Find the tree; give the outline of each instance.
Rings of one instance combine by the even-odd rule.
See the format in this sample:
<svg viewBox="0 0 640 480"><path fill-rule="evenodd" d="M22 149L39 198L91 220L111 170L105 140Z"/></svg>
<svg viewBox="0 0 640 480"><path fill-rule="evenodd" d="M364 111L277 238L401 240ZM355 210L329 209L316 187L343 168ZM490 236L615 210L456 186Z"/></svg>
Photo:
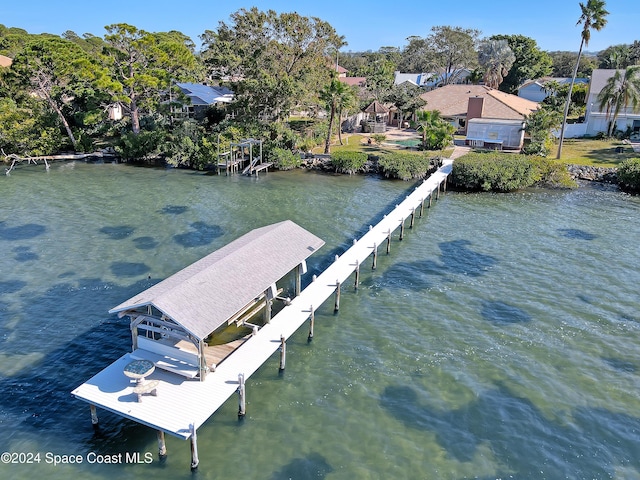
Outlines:
<svg viewBox="0 0 640 480"><path fill-rule="evenodd" d="M551 52L549 54L552 60L552 69L551 76L568 78L572 76L576 63L578 63L577 77L584 78L590 77L594 69L598 68L597 58L595 56L581 55L579 59L577 52L559 51Z"/></svg>
<svg viewBox="0 0 640 480"><path fill-rule="evenodd" d="M424 38L414 36L409 38L409 43L402 53L402 66L404 70L420 72L431 72L440 76L443 85L454 83L460 77L463 68L473 69L477 63L476 43L480 32L474 29L465 29L460 27L442 26L434 26L431 30L431 34Z"/></svg>
<svg viewBox="0 0 640 480"><path fill-rule="evenodd" d="M428 150L442 149L451 143L453 133L455 132L455 127L450 123L442 119L439 111L435 110L422 110L418 112L418 125L417 130L422 131L422 145L423 149Z"/></svg>
<svg viewBox="0 0 640 480"><path fill-rule="evenodd" d="M346 84L333 77L330 82L320 93L320 98L325 104L329 113L329 125L325 143L324 154L330 153L330 142L333 125L336 115L338 118L338 129L341 145L340 128L341 112L350 105L354 103L355 96L351 88Z"/></svg>
<svg viewBox="0 0 640 480"><path fill-rule="evenodd" d="M102 77L104 72L79 46L69 41L56 37L37 37L25 45L24 49L15 58L11 68L21 83L29 89L38 97L44 99L57 116L74 148L78 144L69 122L63 111L64 106L72 100L78 88L87 81L95 81Z"/></svg>
<svg viewBox="0 0 640 480"><path fill-rule="evenodd" d="M502 82L504 78L508 73L515 60L515 56L513 53L506 40L493 40L489 39L481 42L478 54L478 59L481 66L484 70L484 83L491 88L497 89Z"/></svg>
<svg viewBox="0 0 640 480"><path fill-rule="evenodd" d="M614 130L619 113L624 107L625 111L630 105L635 112L640 104L640 65L627 67L625 70L616 70L613 76L609 78L599 94L597 98L601 109L605 109L607 117L610 121L608 132L608 136L611 136Z"/></svg>
<svg viewBox="0 0 640 480"><path fill-rule="evenodd" d="M607 21L606 17L609 12L605 10L605 0L587 0L586 5L581 2L579 3L582 13L576 25L583 24L583 29L581 35L581 41L578 53L578 59L573 74L568 94L567 95L558 147L557 159L561 159L562 148L567 117L571 101L571 96L582 52L584 46L587 46L591 36L591 29L598 31L605 27Z"/></svg>
<svg viewBox="0 0 640 480"><path fill-rule="evenodd" d="M632 64L631 55L631 51L628 45L624 44L609 46L608 48L598 53L597 57L599 63L598 68L605 69L623 69Z"/></svg>
<svg viewBox="0 0 640 480"><path fill-rule="evenodd" d="M285 13L279 14L272 10L263 12L253 7L248 10L243 8L231 15L231 25L221 21L216 31L207 30L201 37L203 44L203 57L210 76L230 81L235 94L236 111L252 118L272 119L279 120L285 118L294 106L307 105L316 100L319 91L328 82L332 64L330 54L335 58L335 51L345 44L343 37L339 36L329 24L315 17L308 18L295 13Z"/></svg>
<svg viewBox="0 0 640 480"><path fill-rule="evenodd" d="M551 130L559 126L562 119L561 111L556 107L547 105L543 105L542 107L525 117L525 126L524 131L530 135L530 142L523 148L523 153L535 155L546 156L549 152L553 144Z"/></svg>
<svg viewBox="0 0 640 480"><path fill-rule="evenodd" d="M123 105L130 115L133 133L137 135L140 131L140 108L151 110L158 103L161 92L168 91L173 80L190 79L195 75L197 64L192 49L193 42L179 32L157 33L150 33L127 24L122 23L105 26L108 33L104 38L107 45L105 50L107 63L110 68L113 81L111 92L113 99Z"/></svg>
<svg viewBox="0 0 640 480"><path fill-rule="evenodd" d="M520 86L528 79L537 79L551 74L552 70L552 58L548 53L539 49L535 40L529 37L521 35L495 35L490 37L490 40L505 40L515 57L514 62L498 88L502 91L515 94Z"/></svg>
<svg viewBox="0 0 640 480"><path fill-rule="evenodd" d="M425 91L419 87L409 83L405 82L399 85L394 85L390 92L386 98L386 101L394 104L398 110L399 114L398 119L398 126L401 126L406 113L414 114L417 110L417 109L425 105L426 103L419 95Z"/></svg>

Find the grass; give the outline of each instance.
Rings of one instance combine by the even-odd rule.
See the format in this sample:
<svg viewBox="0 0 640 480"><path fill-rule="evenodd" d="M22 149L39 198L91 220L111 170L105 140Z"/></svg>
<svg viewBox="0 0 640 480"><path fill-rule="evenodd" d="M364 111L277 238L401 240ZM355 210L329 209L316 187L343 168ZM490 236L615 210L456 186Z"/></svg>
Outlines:
<svg viewBox="0 0 640 480"><path fill-rule="evenodd" d="M332 144L330 150L331 152L342 151L356 151L363 152L375 155L387 152L397 152L400 150L396 147L390 147L382 145L379 146L374 143L368 144L367 142L368 136L356 134L350 135L343 135L343 145ZM439 150L427 152L433 156L441 155L447 157L452 153L453 147L441 151ZM426 152L408 149L403 151L410 154L423 155ZM324 152L324 144L315 148L311 151L314 153L320 154ZM337 141L337 137L333 140Z"/></svg>
<svg viewBox="0 0 640 480"><path fill-rule="evenodd" d="M639 158L640 154L634 152L631 146L616 139L565 139L563 143L562 156L561 161L565 163L591 166L602 167L616 167L626 159L635 158ZM623 147L623 153L615 153L616 147ZM558 150L554 150L552 153L554 159Z"/></svg>

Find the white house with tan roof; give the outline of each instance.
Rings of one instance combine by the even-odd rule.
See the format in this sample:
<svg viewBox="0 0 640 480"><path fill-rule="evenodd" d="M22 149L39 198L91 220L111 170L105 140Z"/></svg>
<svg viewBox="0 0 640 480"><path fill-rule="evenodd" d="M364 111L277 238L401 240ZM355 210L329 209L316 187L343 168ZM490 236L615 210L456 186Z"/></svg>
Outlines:
<svg viewBox="0 0 640 480"><path fill-rule="evenodd" d="M488 146L512 149L521 149L524 138L524 127L525 117L539 108L538 103L482 85L448 85L425 93L419 96L428 103L421 110L438 110L443 118L451 122L456 128L458 132L467 136L467 143L476 146Z"/></svg>

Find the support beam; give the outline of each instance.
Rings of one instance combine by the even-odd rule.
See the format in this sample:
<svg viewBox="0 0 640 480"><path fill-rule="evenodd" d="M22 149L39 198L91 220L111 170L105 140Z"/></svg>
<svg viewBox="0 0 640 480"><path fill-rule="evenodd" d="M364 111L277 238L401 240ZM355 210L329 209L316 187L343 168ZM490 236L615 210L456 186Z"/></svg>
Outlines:
<svg viewBox="0 0 640 480"><path fill-rule="evenodd" d="M309 326L309 330L308 341L312 341L314 334L314 325L315 321L314 314L314 309L312 304L310 307L311 314L310 312Z"/></svg>
<svg viewBox="0 0 640 480"><path fill-rule="evenodd" d="M401 224L401 228L400 233L399 240L402 241L404 237L405 224L405 220L403 217Z"/></svg>
<svg viewBox="0 0 640 480"><path fill-rule="evenodd" d="M421 199L421 204L420 211L419 215L421 219L422 218L424 211L424 204L425 198Z"/></svg>
<svg viewBox="0 0 640 480"><path fill-rule="evenodd" d="M388 230L387 241L386 250L387 256L390 252L391 242L391 229Z"/></svg>
<svg viewBox="0 0 640 480"><path fill-rule="evenodd" d="M414 209L411 214L410 224L409 228L410 226L411 230L414 226L415 213L415 209Z"/></svg>
<svg viewBox="0 0 640 480"><path fill-rule="evenodd" d="M355 283L354 287L357 291L358 288L360 271L359 266L359 262L360 261L356 260L355 269Z"/></svg>
<svg viewBox="0 0 640 480"><path fill-rule="evenodd" d="M449 177L445 177L443 181L443 193L446 193L447 182L447 178Z"/></svg>
<svg viewBox="0 0 640 480"><path fill-rule="evenodd" d="M239 385L237 390L239 397L239 406L238 417L244 417L246 413L246 398L245 383L245 379L244 374L238 374L238 381Z"/></svg>
<svg viewBox="0 0 640 480"><path fill-rule="evenodd" d="M159 457L162 459L166 457L167 456L167 452L164 432L162 430L158 430L157 432L158 450Z"/></svg>
<svg viewBox="0 0 640 480"><path fill-rule="evenodd" d="M440 182L437 186L436 195L436 200L439 200L440 192L440 186L441 186Z"/></svg>
<svg viewBox="0 0 640 480"><path fill-rule="evenodd" d="M286 362L286 341L284 335L281 335L280 358L280 363L279 370L281 371L285 370Z"/></svg>
<svg viewBox="0 0 640 480"><path fill-rule="evenodd" d="M339 311L340 303L340 298L341 284L339 280L336 280L336 290L335 299L334 312L338 312Z"/></svg>
<svg viewBox="0 0 640 480"><path fill-rule="evenodd" d="M191 435L190 439L191 449L191 469L194 470L198 468L199 462L197 444L197 435L196 430L194 424L190 424L190 429Z"/></svg>
<svg viewBox="0 0 640 480"><path fill-rule="evenodd" d="M429 195L429 199L428 208L431 208L432 204L432 199L433 193L432 191Z"/></svg>

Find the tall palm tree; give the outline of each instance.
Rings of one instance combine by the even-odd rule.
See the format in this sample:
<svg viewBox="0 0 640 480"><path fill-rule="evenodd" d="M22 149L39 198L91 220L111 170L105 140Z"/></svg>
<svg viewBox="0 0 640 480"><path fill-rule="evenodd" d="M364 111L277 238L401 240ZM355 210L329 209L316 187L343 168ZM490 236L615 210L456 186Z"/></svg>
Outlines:
<svg viewBox="0 0 640 480"><path fill-rule="evenodd" d="M349 86L334 77L330 82L320 93L320 98L325 104L330 115L329 122L329 126L325 143L324 153L327 154L330 152L330 145L331 135L336 114L340 117L342 110L348 107L351 103L352 92Z"/></svg>
<svg viewBox="0 0 640 480"><path fill-rule="evenodd" d="M479 47L478 58L480 64L484 70L484 81L487 86L497 89L504 78L508 73L516 58L507 41L505 40L484 40Z"/></svg>
<svg viewBox="0 0 640 480"><path fill-rule="evenodd" d="M627 67L624 71L618 69L613 76L609 79L601 91L598 95L598 100L600 108L605 110L610 123L608 130L608 136L612 135L619 114L622 109L627 109L630 105L635 112L640 104L640 65Z"/></svg>
<svg viewBox="0 0 640 480"><path fill-rule="evenodd" d="M586 5L581 2L579 3L582 13L576 25L583 25L581 36L581 41L577 59L566 100L558 147L557 159L561 159L562 148L567 117L571 100L571 96L584 46L588 46L591 34L591 29L599 31L606 26L607 22L606 16L610 13L605 9L605 0L588 0Z"/></svg>

